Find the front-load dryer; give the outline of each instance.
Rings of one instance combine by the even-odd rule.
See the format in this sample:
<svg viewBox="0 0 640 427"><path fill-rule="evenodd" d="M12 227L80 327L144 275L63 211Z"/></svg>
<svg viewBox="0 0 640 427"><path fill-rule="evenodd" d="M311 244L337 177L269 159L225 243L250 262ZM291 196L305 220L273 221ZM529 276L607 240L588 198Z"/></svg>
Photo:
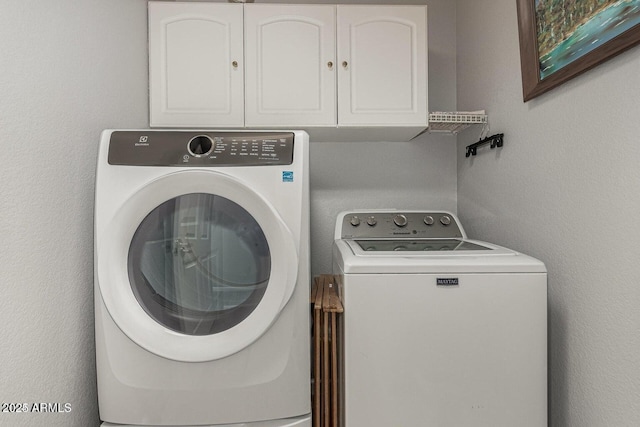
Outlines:
<svg viewBox="0 0 640 427"><path fill-rule="evenodd" d="M103 426L124 425L149 426L244 426L251 427L310 426L309 281L309 232L308 135L303 132L253 132L170 130L107 130L102 133L97 168L95 210L95 303L96 353L99 410Z"/></svg>

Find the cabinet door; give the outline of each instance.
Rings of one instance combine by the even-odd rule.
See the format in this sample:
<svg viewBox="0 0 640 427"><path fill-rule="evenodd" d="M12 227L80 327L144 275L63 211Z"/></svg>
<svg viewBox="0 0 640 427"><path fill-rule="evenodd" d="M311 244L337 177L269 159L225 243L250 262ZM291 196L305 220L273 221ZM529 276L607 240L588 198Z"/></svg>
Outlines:
<svg viewBox="0 0 640 427"><path fill-rule="evenodd" d="M338 42L337 47L338 73L338 125L370 126L385 125L427 125L427 65L426 6L353 6L339 5L337 10Z"/></svg>
<svg viewBox="0 0 640 427"><path fill-rule="evenodd" d="M149 2L150 119L151 126L242 126L244 122L243 89L243 11L242 4Z"/></svg>
<svg viewBox="0 0 640 427"><path fill-rule="evenodd" d="M311 126L336 124L335 5L303 5L245 4L245 51L246 55L245 82L245 121L247 126Z"/></svg>

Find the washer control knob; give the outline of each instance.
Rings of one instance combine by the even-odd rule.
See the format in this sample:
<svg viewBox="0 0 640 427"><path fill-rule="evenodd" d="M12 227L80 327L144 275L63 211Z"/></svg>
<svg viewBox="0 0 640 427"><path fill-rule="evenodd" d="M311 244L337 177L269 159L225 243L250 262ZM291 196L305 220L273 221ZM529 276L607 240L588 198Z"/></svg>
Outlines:
<svg viewBox="0 0 640 427"><path fill-rule="evenodd" d="M429 216L425 216L423 220L426 225L429 226L433 225L434 223L434 218L432 216L428 215Z"/></svg>
<svg viewBox="0 0 640 427"><path fill-rule="evenodd" d="M377 218L376 220L375 216L369 216L366 220L367 224L370 226L375 226L377 223Z"/></svg>
<svg viewBox="0 0 640 427"><path fill-rule="evenodd" d="M451 218L447 215L445 215L440 218L441 225L447 226L451 224Z"/></svg>
<svg viewBox="0 0 640 427"><path fill-rule="evenodd" d="M401 214L397 214L399 215L394 216L393 221L396 226L400 227L404 227L407 225L408 221L406 216Z"/></svg>
<svg viewBox="0 0 640 427"><path fill-rule="evenodd" d="M355 216L352 216L350 220L350 224L355 227L359 226L360 224L360 219L359 217L354 215Z"/></svg>

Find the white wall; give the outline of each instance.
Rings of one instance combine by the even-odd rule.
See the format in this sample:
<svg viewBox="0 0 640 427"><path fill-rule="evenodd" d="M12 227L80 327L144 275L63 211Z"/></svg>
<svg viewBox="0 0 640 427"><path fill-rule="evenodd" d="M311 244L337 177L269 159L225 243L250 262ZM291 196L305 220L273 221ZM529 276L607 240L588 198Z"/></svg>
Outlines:
<svg viewBox="0 0 640 427"><path fill-rule="evenodd" d="M0 206L0 290L0 401L8 403L71 403L71 412L59 414L0 413L0 426L93 426L98 422L95 382L93 318L93 186L98 139L102 129L112 127L138 127L147 125L146 1L137 0L34 0L16 1L0 0L0 192L2 199Z"/></svg>
<svg viewBox="0 0 640 427"><path fill-rule="evenodd" d="M331 249L336 218L339 212L352 209L383 208L414 209L445 209L455 212L457 208L456 189L456 137L426 134L414 141L405 143L337 142L312 141L310 149L311 213L311 266L312 276L331 272ZM257 0L258 3L385 4L416 4L428 6L428 35L429 109L433 111L455 111L456 99L456 2L448 0Z"/></svg>
<svg viewBox="0 0 640 427"><path fill-rule="evenodd" d="M356 208L447 209L455 212L457 208L456 191L456 138L449 136L425 134L416 141L404 143L337 143L317 142L311 143L311 238L312 274L331 273L331 247L337 214L342 211ZM428 30L429 108L433 111L446 111L455 110L456 99L455 14L455 2L448 0L411 1L398 3L428 4ZM390 1L345 1L339 3L395 3Z"/></svg>
<svg viewBox="0 0 640 427"><path fill-rule="evenodd" d="M93 319L93 184L98 139L101 129L147 127L148 121L146 23L146 0L27 0L20 2L0 1L0 188L3 200L0 204L0 234L5 238L0 246L0 339L0 402L71 403L72 412L60 414L0 414L0 425L86 427L98 424L95 377ZM456 155L455 138L427 135L417 142L395 144L337 143L314 142L311 147L312 233L312 253L314 274L330 272L330 251L336 214L342 209L372 207L435 207L456 210ZM430 108L448 110L455 107L455 1L429 0L429 36Z"/></svg>
<svg viewBox="0 0 640 427"><path fill-rule="evenodd" d="M477 140L477 134L467 131L459 137L458 168L458 210L470 236L496 242L536 256L545 262L549 271L548 291L550 347L550 425L560 427L640 426L640 263L639 227L637 219L640 212L640 151L637 122L640 115L640 48L636 48L530 102L522 102L516 7L514 0L457 0L458 78L458 108L463 109L487 108L493 132L505 132L505 147L492 151L487 146L474 158L464 158L464 146Z"/></svg>

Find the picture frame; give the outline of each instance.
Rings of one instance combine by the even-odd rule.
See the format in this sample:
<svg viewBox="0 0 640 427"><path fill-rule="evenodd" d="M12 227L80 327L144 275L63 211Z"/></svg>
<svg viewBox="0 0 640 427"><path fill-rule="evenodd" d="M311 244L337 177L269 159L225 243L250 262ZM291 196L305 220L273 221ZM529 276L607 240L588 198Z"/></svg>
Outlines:
<svg viewBox="0 0 640 427"><path fill-rule="evenodd" d="M607 35L615 34L611 39L596 45L597 40L594 35L590 34L595 40L587 53L578 53L574 59L566 63L565 59L554 65L555 70L546 74L542 72L548 68L543 61L553 54L553 50L542 54L539 45L539 29L545 27L537 23L536 6L537 1L547 1L551 4L551 0L517 0L517 8L523 92L523 101L526 102L558 86L617 55L640 43L640 10L633 11L635 17L623 26L608 18L606 31L615 26L612 31L618 29L620 34L613 32ZM614 2L605 2L607 7L620 6L624 7L626 3L635 6L640 4L640 0L623 0ZM563 47L563 57L573 54L568 47ZM594 20L599 12L606 12L602 9L588 17L589 21ZM607 13L613 16L619 21L618 16L614 14L619 10L612 10ZM554 45L554 49L566 41L566 39ZM553 28L548 33L554 36ZM543 38L548 38L545 32ZM578 52L584 50L576 48ZM604 33L606 30L598 29ZM574 4L580 4L577 0Z"/></svg>

